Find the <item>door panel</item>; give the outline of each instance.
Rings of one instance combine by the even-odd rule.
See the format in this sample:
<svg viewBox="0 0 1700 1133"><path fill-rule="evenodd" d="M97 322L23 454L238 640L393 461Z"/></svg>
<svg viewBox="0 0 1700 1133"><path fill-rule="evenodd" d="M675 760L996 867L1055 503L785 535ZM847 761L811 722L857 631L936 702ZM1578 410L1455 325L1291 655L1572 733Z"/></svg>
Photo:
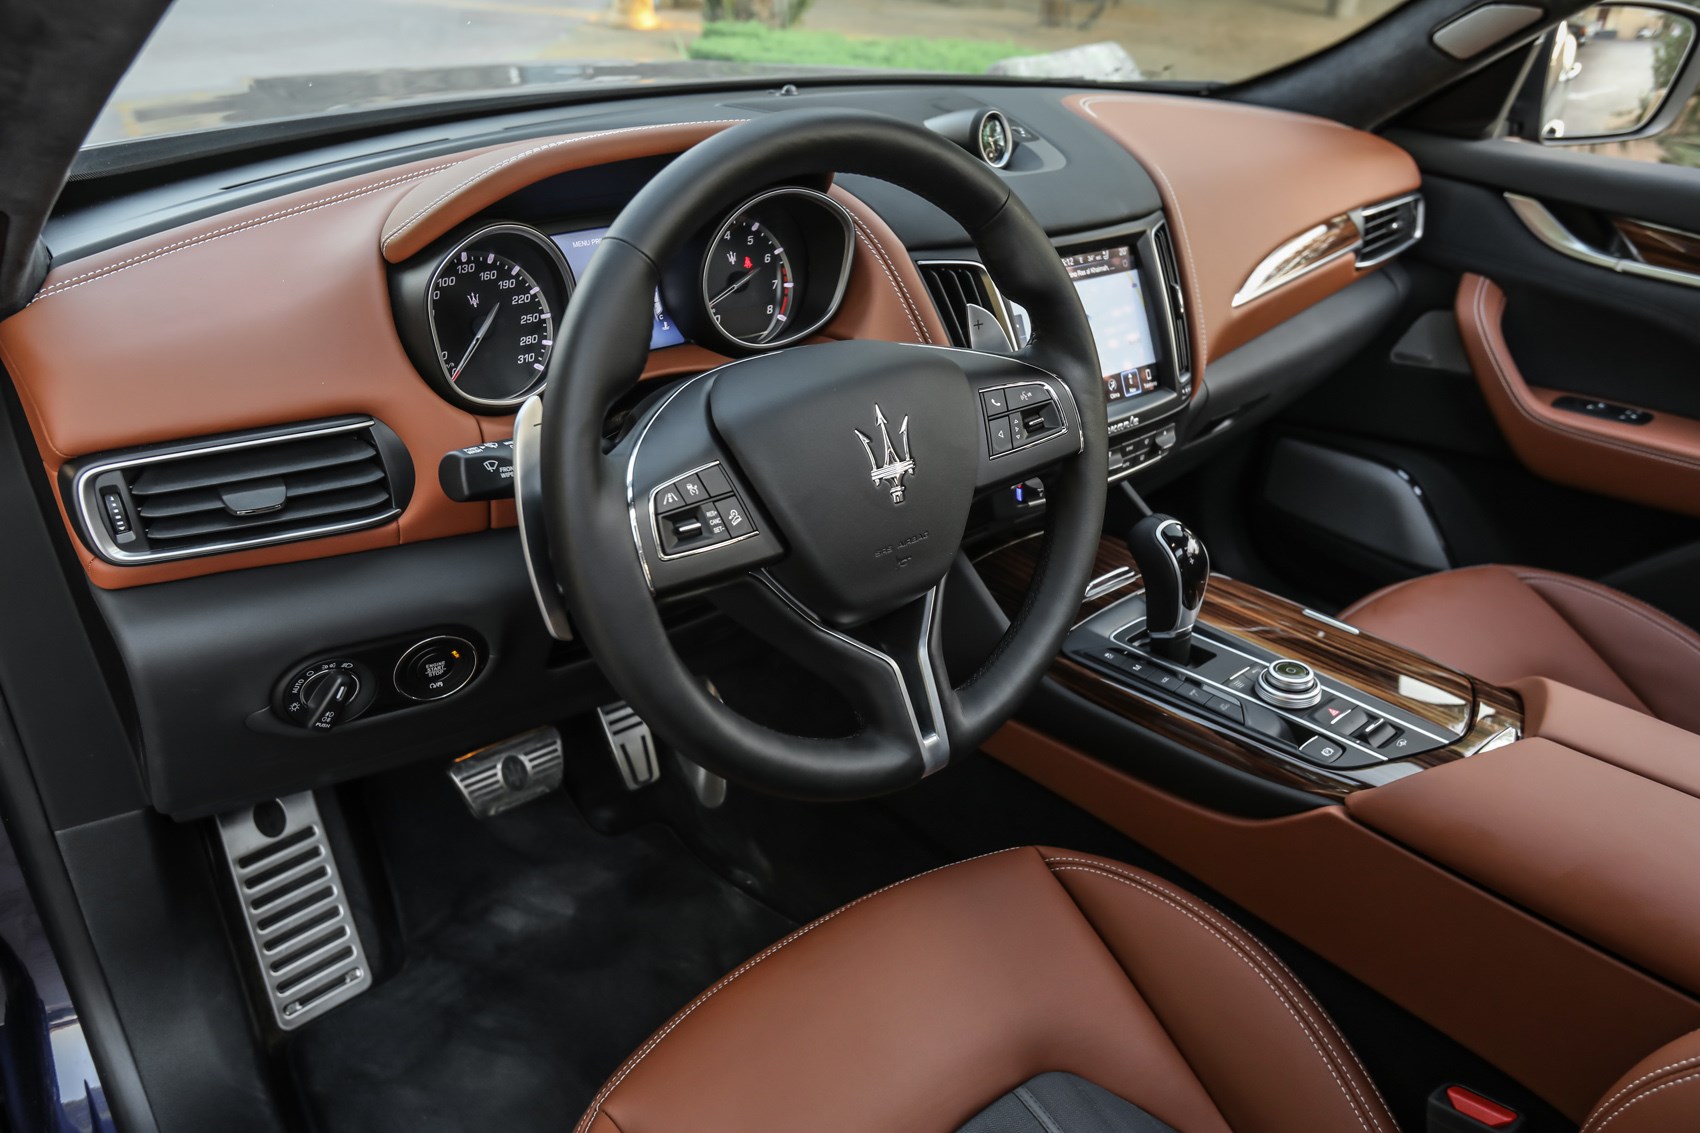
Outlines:
<svg viewBox="0 0 1700 1133"><path fill-rule="evenodd" d="M1461 141L1400 135L1424 167L1428 222L1425 238L1406 258L1416 286L1389 333L1274 424L1270 448L1285 434L1383 461L1407 474L1437 523L1453 566L1506 560L1599 578L1609 575L1688 622L1700 621L1700 598L1672 581L1700 539L1700 341L1700 288L1611 269L1565 255L1535 235L1506 199L1509 192L1535 198L1577 238L1618 258L1635 256L1627 238L1662 232L1635 224L1692 229L1700 171L1548 150L1527 143ZM1340 522L1319 525L1264 510L1257 549L1280 574L1326 585L1325 598L1343 603L1372 586L1420 573L1418 567L1339 538ZM1567 395L1585 403L1602 400L1652 412L1651 422L1636 425L1556 406ZM1470 365L1458 367L1456 352L1432 346L1448 329L1457 334ZM1679 241L1656 250L1675 267L1690 245ZM1251 476L1266 477L1270 465L1253 461ZM1400 347L1407 333L1426 347Z"/></svg>

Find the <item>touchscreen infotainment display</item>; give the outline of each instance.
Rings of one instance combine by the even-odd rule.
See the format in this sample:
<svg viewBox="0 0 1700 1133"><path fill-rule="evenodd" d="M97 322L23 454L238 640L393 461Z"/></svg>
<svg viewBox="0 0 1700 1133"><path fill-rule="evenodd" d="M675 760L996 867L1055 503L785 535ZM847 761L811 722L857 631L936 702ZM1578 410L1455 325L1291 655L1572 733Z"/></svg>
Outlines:
<svg viewBox="0 0 1700 1133"><path fill-rule="evenodd" d="M575 277L575 281L583 275L596 248L609 230L604 227L580 231L555 234L552 238L561 249ZM650 344L650 350L681 344L686 340L663 307L658 289L654 299L654 321Z"/></svg>
<svg viewBox="0 0 1700 1133"><path fill-rule="evenodd" d="M1108 400L1114 401L1157 388L1153 367L1159 356L1152 334L1139 271L1130 246L1125 245L1065 256L1062 262L1074 284L1091 325L1103 372Z"/></svg>

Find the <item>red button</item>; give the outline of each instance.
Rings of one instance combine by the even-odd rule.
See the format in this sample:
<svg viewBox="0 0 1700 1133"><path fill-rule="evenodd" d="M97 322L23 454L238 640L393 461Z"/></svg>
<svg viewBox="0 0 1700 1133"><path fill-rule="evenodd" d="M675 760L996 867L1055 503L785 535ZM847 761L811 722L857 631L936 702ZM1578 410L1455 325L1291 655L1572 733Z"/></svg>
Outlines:
<svg viewBox="0 0 1700 1133"><path fill-rule="evenodd" d="M1492 1128L1506 1127L1519 1119L1517 1112L1459 1086L1449 1086L1446 1091L1447 1098L1456 1111Z"/></svg>

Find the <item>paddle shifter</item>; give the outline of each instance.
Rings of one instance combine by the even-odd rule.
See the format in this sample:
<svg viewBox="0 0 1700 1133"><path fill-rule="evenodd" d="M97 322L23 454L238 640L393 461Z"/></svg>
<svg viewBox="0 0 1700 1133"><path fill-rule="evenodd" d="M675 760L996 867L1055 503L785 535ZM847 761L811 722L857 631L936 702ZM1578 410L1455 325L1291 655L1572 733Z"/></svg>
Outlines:
<svg viewBox="0 0 1700 1133"><path fill-rule="evenodd" d="M1142 575L1145 588L1146 625L1152 651L1183 666L1188 663L1194 626L1205 596L1210 568L1208 553L1200 540L1175 518L1160 514L1150 514L1136 523L1127 536L1126 543Z"/></svg>

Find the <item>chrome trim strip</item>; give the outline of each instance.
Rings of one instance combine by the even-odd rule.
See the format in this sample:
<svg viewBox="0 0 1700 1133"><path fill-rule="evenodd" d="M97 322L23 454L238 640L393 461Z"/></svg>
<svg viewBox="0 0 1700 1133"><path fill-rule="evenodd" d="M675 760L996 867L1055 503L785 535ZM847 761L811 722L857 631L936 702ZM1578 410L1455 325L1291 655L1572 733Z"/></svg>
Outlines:
<svg viewBox="0 0 1700 1133"><path fill-rule="evenodd" d="M1540 201L1520 194L1506 192L1505 199L1514 213L1534 237L1549 248L1571 259L1618 273L1700 289L1700 274L1685 272L1614 256L1600 250L1577 237Z"/></svg>
<svg viewBox="0 0 1700 1133"><path fill-rule="evenodd" d="M1337 619L1307 607L1302 609L1302 615L1323 623L1329 626L1354 635L1361 635L1361 631L1357 628Z"/></svg>
<svg viewBox="0 0 1700 1133"><path fill-rule="evenodd" d="M935 727L932 731L923 731L899 663L889 655L827 625L772 578L766 570L751 571L751 577L769 588L796 613L820 632L843 642L885 663L890 669L910 720L922 759L924 778L948 764L950 753L947 739L938 732L937 725L942 718L942 705L928 652L938 596L942 589L942 582L926 593L918 656L923 686Z"/></svg>
<svg viewBox="0 0 1700 1133"><path fill-rule="evenodd" d="M551 636L562 641L571 641L574 637L569 614L555 577L548 551L546 528L539 526L534 534L531 526L544 524L541 469L538 452L543 408L542 395L535 394L522 405L515 419L513 442L514 477L517 524L528 578L544 624Z"/></svg>
<svg viewBox="0 0 1700 1133"><path fill-rule="evenodd" d="M1362 225L1349 213L1343 213L1317 224L1278 246L1254 267L1231 301L1231 307L1238 308L1361 249L1362 245ZM1348 242L1331 251L1323 251L1344 223L1356 227L1357 235ZM1307 259L1312 254L1320 258Z"/></svg>
<svg viewBox="0 0 1700 1133"><path fill-rule="evenodd" d="M401 515L401 509L393 507L377 515L270 535L168 551L138 553L120 549L107 533L91 486L96 478L112 471L128 469L206 455L371 429L377 423L370 417L354 421L275 434L270 436L202 445L189 443L137 457L119 457L102 461L80 471L73 483L72 492L81 525L94 551L104 560L115 565L126 566L185 559L299 541L379 526ZM393 485L386 470L386 486L393 502ZM382 452L374 445L374 452L382 463Z"/></svg>

